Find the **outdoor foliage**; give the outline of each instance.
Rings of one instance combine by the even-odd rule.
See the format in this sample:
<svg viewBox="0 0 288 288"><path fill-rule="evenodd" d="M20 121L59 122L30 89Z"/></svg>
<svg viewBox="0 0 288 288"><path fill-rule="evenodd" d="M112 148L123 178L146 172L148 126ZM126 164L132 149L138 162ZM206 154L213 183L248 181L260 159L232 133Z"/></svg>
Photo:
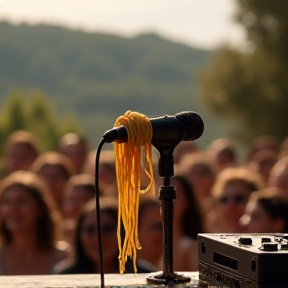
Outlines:
<svg viewBox="0 0 288 288"><path fill-rule="evenodd" d="M288 9L288 1L284 0L235 0L238 4L238 12L235 18L247 30L247 38L251 48L249 53L243 53L229 47L221 47L212 62L201 74L199 78L201 84L200 95L207 107L216 115L221 117L229 122L235 123L233 133L244 142L260 134L270 134L282 139L288 136L287 128L288 110L288 21L287 13Z"/></svg>
<svg viewBox="0 0 288 288"><path fill-rule="evenodd" d="M198 111L207 123L208 117L203 108L198 102L196 94L196 86L195 75L199 68L207 64L212 55L211 51L196 49L164 39L154 34L145 34L130 38L98 33L90 33L43 25L32 26L26 25L16 25L0 22L0 99L2 103L12 87L18 87L26 94L36 87L43 91L58 114L74 113L85 134L95 147L99 141L103 132L111 128L117 117L123 114L128 110L133 110L149 116L155 116L161 114L172 114L187 110ZM207 126L201 141L208 137L213 138L220 132Z"/></svg>
<svg viewBox="0 0 288 288"><path fill-rule="evenodd" d="M31 93L28 98L19 90L13 90L7 97L5 102L0 111L0 136L2 140L0 146L0 153L2 156L5 141L10 134L11 133L18 130L26 130L32 132L40 142L43 150L49 150L56 149L60 138L66 133L71 132L75 132L80 133L80 130L74 118L70 117L58 117L43 93L40 91L35 91Z"/></svg>

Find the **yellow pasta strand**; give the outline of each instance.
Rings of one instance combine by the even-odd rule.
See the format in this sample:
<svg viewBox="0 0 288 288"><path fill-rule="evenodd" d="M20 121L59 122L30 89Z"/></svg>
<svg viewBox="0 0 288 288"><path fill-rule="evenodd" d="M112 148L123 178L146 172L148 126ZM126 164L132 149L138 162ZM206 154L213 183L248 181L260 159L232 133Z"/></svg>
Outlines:
<svg viewBox="0 0 288 288"><path fill-rule="evenodd" d="M138 218L139 196L140 193L146 193L154 185L153 174L152 147L151 141L152 139L152 128L151 123L145 115L136 112L128 111L123 115L117 118L114 127L118 127L122 125L126 127L128 138L127 143L114 143L114 147L116 166L116 171L118 187L118 198L119 204L118 225L117 234L119 250L119 269L121 274L123 274L125 270L125 264L129 256L133 261L134 271L137 272L136 263L136 250L141 248L138 237ZM145 172L149 178L150 182L145 190L140 190L141 166L141 153L142 149L144 150L145 162L148 163L148 168ZM121 238L121 221L125 231L125 235L124 239Z"/></svg>

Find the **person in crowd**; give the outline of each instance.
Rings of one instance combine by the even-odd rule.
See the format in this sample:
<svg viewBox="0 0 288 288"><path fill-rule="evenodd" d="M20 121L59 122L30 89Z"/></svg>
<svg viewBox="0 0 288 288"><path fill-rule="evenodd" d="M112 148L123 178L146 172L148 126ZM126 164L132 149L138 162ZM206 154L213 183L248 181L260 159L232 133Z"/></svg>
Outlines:
<svg viewBox="0 0 288 288"><path fill-rule="evenodd" d="M268 185L268 183L271 171L274 165L277 161L277 157L278 157L277 153L273 150L262 150L260 151L255 153L251 158L250 162L248 164L247 162L247 167L250 171L251 170L260 174L264 182Z"/></svg>
<svg viewBox="0 0 288 288"><path fill-rule="evenodd" d="M251 233L288 233L288 199L281 189L269 187L260 191L254 192L250 195L249 200L246 206L246 211L240 220L241 224L246 228L246 232Z"/></svg>
<svg viewBox="0 0 288 288"><path fill-rule="evenodd" d="M280 159L276 162L271 170L269 180L268 179L269 186L276 187L277 187L283 190L286 195L288 195L288 156L286 156Z"/></svg>
<svg viewBox="0 0 288 288"><path fill-rule="evenodd" d="M117 196L117 183L116 172L114 152L113 150L105 150L103 151L102 151L100 156L99 171L99 186L105 196ZM95 172L95 161L96 153L95 151L91 151L88 156L84 165L83 172L92 175L94 178Z"/></svg>
<svg viewBox="0 0 288 288"><path fill-rule="evenodd" d="M205 211L209 211L211 209L212 203L211 190L214 183L217 173L215 167L208 157L208 156L203 153L194 153L192 154L188 154L181 158L180 165L179 167L184 170L187 175L187 178L194 190L197 196Z"/></svg>
<svg viewBox="0 0 288 288"><path fill-rule="evenodd" d="M39 175L43 178L47 185L57 205L59 211L61 211L62 205L64 188L66 183L69 179L74 173L74 168L70 160L65 156L57 152L49 151L44 153L36 159L31 168L31 171Z"/></svg>
<svg viewBox="0 0 288 288"><path fill-rule="evenodd" d="M175 172L175 176L171 178L171 183L175 188L177 197L174 204L173 241L174 245L173 249L174 265L175 270L180 271L198 271L198 254L197 233L205 233L205 227L202 209L191 184L181 172L176 170Z"/></svg>
<svg viewBox="0 0 288 288"><path fill-rule="evenodd" d="M66 156L70 160L74 167L74 169L76 173L81 173L88 154L89 149L89 145L87 140L83 137L81 137L75 133L67 133L60 139L59 144L59 152Z"/></svg>
<svg viewBox="0 0 288 288"><path fill-rule="evenodd" d="M13 132L8 138L5 145L4 158L4 165L1 177L18 170L28 170L40 153L39 145L36 139L30 132L26 131L18 130L20 131Z"/></svg>
<svg viewBox="0 0 288 288"><path fill-rule="evenodd" d="M215 207L208 215L209 232L222 233L239 233L243 232L243 227L240 225L239 220L243 215L245 211L245 207L248 201L249 196L253 191L257 191L264 188L264 184L259 174L251 172L245 168L240 167L238 168L226 168L219 174L212 190L212 195L215 201Z"/></svg>
<svg viewBox="0 0 288 288"><path fill-rule="evenodd" d="M92 151L89 151L85 161L83 165L83 168L82 173L87 174L89 174L93 176L95 175L95 169L96 151L94 150L90 150ZM103 150L102 154L104 152Z"/></svg>
<svg viewBox="0 0 288 288"><path fill-rule="evenodd" d="M65 261L56 266L54 270L56 273L65 274L78 274L99 273L98 237L97 234L96 215L95 200L93 199L84 205L77 221L74 242L74 254L72 258ZM103 253L104 271L106 273L118 273L119 269L117 233L118 213L117 200L113 198L103 197L100 203L101 207L100 207Z"/></svg>
<svg viewBox="0 0 288 288"><path fill-rule="evenodd" d="M182 141L176 146L173 152L173 156L174 162L175 164L179 164L181 159L184 155L193 153L198 152L199 152L199 148L196 143L195 141Z"/></svg>
<svg viewBox="0 0 288 288"><path fill-rule="evenodd" d="M20 170L12 173L2 180L0 191L0 214L1 219L0 226L1 236L0 259L0 275L21 275L44 274L50 274L55 264L67 257L68 247L59 242L58 233L59 230L60 216L43 181L34 173Z"/></svg>
<svg viewBox="0 0 288 288"><path fill-rule="evenodd" d="M74 242L76 226L76 219L74 218L64 218L63 220L62 218L61 233L61 240L67 243L70 247L70 253L73 253L74 247Z"/></svg>
<svg viewBox="0 0 288 288"><path fill-rule="evenodd" d="M251 159L253 155L254 155L258 152L264 150L270 150L274 151L278 154L279 153L280 145L279 140L276 138L270 135L260 135L251 140L248 146L247 157L247 162L250 162Z"/></svg>
<svg viewBox="0 0 288 288"><path fill-rule="evenodd" d="M210 145L207 149L207 154L209 158L211 158L217 169L219 171L223 170L224 168L237 166L237 162L236 155L235 147L230 139L215 139Z"/></svg>
<svg viewBox="0 0 288 288"><path fill-rule="evenodd" d="M74 246L75 248L74 255L68 260L62 262L54 267L54 272L60 274L82 274L99 273L99 260L98 241L96 219L95 199L92 199L84 206L76 223L75 242ZM102 241L103 255L104 273L119 273L119 262L118 257L119 253L117 237L118 211L118 201L113 197L109 196L105 196L101 198L100 206ZM133 273L133 266L130 261L127 265L126 273ZM144 272L151 272L137 264L137 270L139 273Z"/></svg>
<svg viewBox="0 0 288 288"><path fill-rule="evenodd" d="M279 152L279 156L278 154L279 159L283 157L288 156L288 137L286 138L281 142Z"/></svg>
<svg viewBox="0 0 288 288"><path fill-rule="evenodd" d="M79 174L71 176L67 182L64 191L64 195L62 213L64 218L77 218L79 214L82 207L91 199L95 197L95 190L94 177L88 174Z"/></svg>
<svg viewBox="0 0 288 288"><path fill-rule="evenodd" d="M138 262L152 271L157 271L161 267L160 264L162 256L162 235L160 209L160 203L154 198L143 195L143 198L140 198L138 222L139 240L142 249L137 251L137 256Z"/></svg>

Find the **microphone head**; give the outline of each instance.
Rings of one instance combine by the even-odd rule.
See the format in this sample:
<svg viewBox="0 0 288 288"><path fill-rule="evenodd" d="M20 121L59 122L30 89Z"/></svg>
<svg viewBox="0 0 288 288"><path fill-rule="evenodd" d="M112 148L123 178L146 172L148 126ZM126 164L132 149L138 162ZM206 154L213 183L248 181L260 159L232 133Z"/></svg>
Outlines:
<svg viewBox="0 0 288 288"><path fill-rule="evenodd" d="M182 141L186 141L195 140L199 138L200 138L203 133L204 129L204 123L200 115L195 112L188 111L184 111L184 112L177 113L175 116L176 118L179 122L182 128Z"/></svg>

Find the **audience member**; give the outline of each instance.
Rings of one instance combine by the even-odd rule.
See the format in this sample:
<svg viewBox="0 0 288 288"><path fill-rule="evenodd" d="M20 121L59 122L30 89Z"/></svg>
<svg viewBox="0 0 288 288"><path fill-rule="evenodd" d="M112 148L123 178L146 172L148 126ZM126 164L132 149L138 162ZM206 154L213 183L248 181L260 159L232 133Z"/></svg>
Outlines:
<svg viewBox="0 0 288 288"><path fill-rule="evenodd" d="M173 250L174 258L174 268L178 271L198 271L198 254L197 233L204 233L204 221L201 208L192 186L185 177L176 171L175 176L171 178L171 183L175 188L177 197L174 206L174 222L173 227L174 231L173 235L174 251Z"/></svg>
<svg viewBox="0 0 288 288"><path fill-rule="evenodd" d="M161 226L160 205L159 201L154 198L143 195L143 198L140 198L139 211L138 216L139 214L138 221L139 219L138 229L139 241L142 249L137 251L137 255L138 263L140 263L148 269L155 271L159 270L159 265L162 258L162 233Z"/></svg>
<svg viewBox="0 0 288 288"><path fill-rule="evenodd" d="M229 139L215 139L210 145L207 149L207 154L210 160L211 159L213 160L212 161L215 165L218 171L220 171L228 167L235 167L237 164L236 153L235 148L231 140Z"/></svg>
<svg viewBox="0 0 288 288"><path fill-rule="evenodd" d="M69 179L74 173L73 167L69 159L65 156L57 152L50 151L45 153L38 157L31 167L31 171L39 175L43 178L47 185L58 207L60 212L62 207L63 194L66 183Z"/></svg>
<svg viewBox="0 0 288 288"><path fill-rule="evenodd" d="M73 258L65 261L57 265L54 269L55 273L66 274L76 274L99 273L99 265L98 242L96 219L95 199L88 202L83 208L77 222L76 226L75 245L74 243L75 250ZM101 225L103 254L104 273L119 273L119 263L118 256L119 254L117 236L118 212L118 201L113 197L102 197L100 204ZM126 271L126 273L133 273L133 267L128 260ZM137 269L138 273L151 271L141 267L141 265L137 264Z"/></svg>
<svg viewBox="0 0 288 288"><path fill-rule="evenodd" d="M62 240L69 244L71 248L71 253L73 253L74 247L74 243L76 224L76 220L78 219L72 218L65 218L67 219L62 219L62 221L61 230L62 230L60 235Z"/></svg>
<svg viewBox="0 0 288 288"><path fill-rule="evenodd" d="M280 148L280 144L278 139L272 136L268 135L260 135L262 136L258 136L251 140L251 141L248 146L247 153L247 162L249 162L252 158L252 156L256 154L258 152L264 150L271 150L276 152L277 153L278 153Z"/></svg>
<svg viewBox="0 0 288 288"><path fill-rule="evenodd" d="M105 196L117 196L117 186L116 169L115 164L114 151L112 150L105 150L103 151L102 151L100 156L99 171L99 184L100 188ZM95 174L95 161L96 153L95 151L91 151L88 156L84 165L83 172L94 176Z"/></svg>
<svg viewBox="0 0 288 288"><path fill-rule="evenodd" d="M83 208L76 224L75 240L74 245L75 250L73 259L70 259L61 263L55 267L55 271L61 274L76 274L99 273L98 237L97 233L95 201L94 199L88 202ZM104 272L107 273L118 273L119 269L117 233L118 214L117 199L105 197L101 199L100 207L102 239L103 250Z"/></svg>
<svg viewBox="0 0 288 288"><path fill-rule="evenodd" d="M259 174L254 173L244 168L225 168L218 176L212 190L212 194L215 200L215 207L208 216L209 226L209 232L226 233L239 233L243 232L243 227L240 225L239 220L243 215L245 211L245 207L248 201L249 196L253 191L257 191L264 188L264 184Z"/></svg>
<svg viewBox="0 0 288 288"><path fill-rule="evenodd" d="M85 174L89 174L93 176L95 175L95 164L96 156L96 152L97 151L93 150L89 152L84 163L82 172Z"/></svg>
<svg viewBox="0 0 288 288"><path fill-rule="evenodd" d="M246 206L246 213L242 217L240 222L247 228L246 232L251 233L288 233L288 199L286 195L284 195L283 191L277 188L271 188L271 187L260 191L254 192L250 195L249 200Z"/></svg>
<svg viewBox="0 0 288 288"><path fill-rule="evenodd" d="M177 164L179 164L182 157L187 154L191 154L199 151L199 149L195 141L182 141L176 146L173 152L174 163Z"/></svg>
<svg viewBox="0 0 288 288"><path fill-rule="evenodd" d="M100 186L103 187L105 195L117 196L117 184L116 171L114 155L114 151L103 151L102 155L100 156L99 171L99 178Z"/></svg>
<svg viewBox="0 0 288 288"><path fill-rule="evenodd" d="M279 153L279 158L281 158L287 156L288 156L288 137L286 138L285 138L282 142L280 146Z"/></svg>
<svg viewBox="0 0 288 288"><path fill-rule="evenodd" d="M273 167L277 160L277 152L273 150L262 150L258 152L257 152L252 156L250 161L247 165L248 169L258 173L260 174L263 180L266 184L268 184L270 173Z"/></svg>
<svg viewBox="0 0 288 288"><path fill-rule="evenodd" d="M210 160L205 154L201 153L195 153L191 154L188 154L183 157L180 162L180 167L184 170L187 175L188 180L192 186L200 202L203 206L204 210L208 211L211 209L212 201L211 194L211 190L215 180L216 174L216 170L214 166Z"/></svg>
<svg viewBox="0 0 288 288"><path fill-rule="evenodd" d="M0 191L0 209L1 221L0 226L2 242L0 250L0 271L1 275L18 275L47 274L51 273L53 265L67 257L67 251L61 247L57 233L60 221L60 217L47 190L45 185L39 177L33 173L26 171L16 171L8 176L2 181Z"/></svg>
<svg viewBox="0 0 288 288"><path fill-rule="evenodd" d="M74 167L75 172L77 173L81 173L88 154L89 148L88 142L85 138L81 137L75 133L69 133L67 134L66 134L60 139L59 144L59 152L66 156L70 160Z"/></svg>
<svg viewBox="0 0 288 288"><path fill-rule="evenodd" d="M288 194L288 156L285 156L276 162L272 169L270 173L270 176L268 182L269 182L269 186L281 188L285 193L287 196Z"/></svg>
<svg viewBox="0 0 288 288"><path fill-rule="evenodd" d="M91 199L95 197L95 190L94 177L88 174L78 174L71 177L67 182L64 191L64 195L62 213L64 218L77 218L82 207L87 202Z"/></svg>
<svg viewBox="0 0 288 288"><path fill-rule="evenodd" d="M32 164L38 156L40 152L39 145L36 139L30 132L26 131L16 131L9 136L6 142L4 156L4 163L3 172L4 176L12 172L19 170L28 170Z"/></svg>

